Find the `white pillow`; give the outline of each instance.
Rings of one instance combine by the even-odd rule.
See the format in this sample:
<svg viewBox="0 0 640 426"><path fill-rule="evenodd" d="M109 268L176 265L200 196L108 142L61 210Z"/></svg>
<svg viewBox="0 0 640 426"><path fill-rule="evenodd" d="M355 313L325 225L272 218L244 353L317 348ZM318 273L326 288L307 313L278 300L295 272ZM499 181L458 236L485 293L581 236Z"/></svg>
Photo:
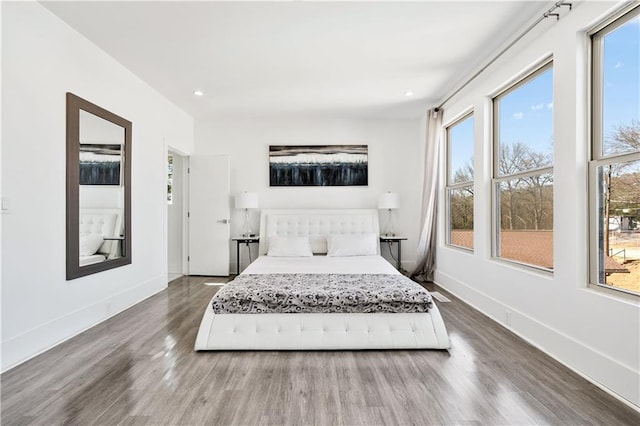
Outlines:
<svg viewBox="0 0 640 426"><path fill-rule="evenodd" d="M79 256L90 256L95 254L103 243L104 241L103 237L98 234L87 234L89 235L80 236L79 241Z"/></svg>
<svg viewBox="0 0 640 426"><path fill-rule="evenodd" d="M277 257L306 257L313 256L309 239L307 236L300 237L296 236L270 236L268 242L268 250L267 255Z"/></svg>
<svg viewBox="0 0 640 426"><path fill-rule="evenodd" d="M378 239L377 234L369 233L367 234L354 235L340 234L332 234L327 238L328 250L327 256L360 256L377 255Z"/></svg>

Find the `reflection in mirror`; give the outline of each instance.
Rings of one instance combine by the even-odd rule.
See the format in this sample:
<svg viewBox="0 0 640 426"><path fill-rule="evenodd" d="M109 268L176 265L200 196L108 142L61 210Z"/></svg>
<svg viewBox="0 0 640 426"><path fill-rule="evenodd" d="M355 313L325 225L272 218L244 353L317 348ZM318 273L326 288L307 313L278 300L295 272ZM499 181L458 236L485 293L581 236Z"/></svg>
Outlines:
<svg viewBox="0 0 640 426"><path fill-rule="evenodd" d="M131 263L130 254L130 175L131 123L103 109L72 94L67 94L67 279L71 279Z"/></svg>
<svg viewBox="0 0 640 426"><path fill-rule="evenodd" d="M124 143L125 129L117 125L84 110L80 110L79 137L79 244L80 248L79 259L79 267L118 258L123 255L124 227L123 213L124 195L121 179L122 154Z"/></svg>

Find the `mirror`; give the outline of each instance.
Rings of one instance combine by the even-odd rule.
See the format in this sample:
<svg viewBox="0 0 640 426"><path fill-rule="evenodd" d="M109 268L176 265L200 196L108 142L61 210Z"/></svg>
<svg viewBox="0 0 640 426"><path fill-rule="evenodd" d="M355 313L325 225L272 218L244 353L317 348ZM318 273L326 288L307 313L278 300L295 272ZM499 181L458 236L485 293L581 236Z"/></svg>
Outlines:
<svg viewBox="0 0 640 426"><path fill-rule="evenodd" d="M67 281L131 263L131 141L132 123L106 110L71 93L67 93L67 132L66 253Z"/></svg>

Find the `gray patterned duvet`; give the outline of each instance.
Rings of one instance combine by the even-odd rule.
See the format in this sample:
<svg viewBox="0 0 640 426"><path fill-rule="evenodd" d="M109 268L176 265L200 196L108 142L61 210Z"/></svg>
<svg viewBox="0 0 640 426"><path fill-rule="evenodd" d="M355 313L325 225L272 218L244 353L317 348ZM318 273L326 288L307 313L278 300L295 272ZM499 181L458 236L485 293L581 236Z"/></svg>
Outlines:
<svg viewBox="0 0 640 426"><path fill-rule="evenodd" d="M428 312L432 305L431 295L421 286L403 275L374 274L242 274L219 290L213 299L212 305L215 314L305 313L415 313Z"/></svg>

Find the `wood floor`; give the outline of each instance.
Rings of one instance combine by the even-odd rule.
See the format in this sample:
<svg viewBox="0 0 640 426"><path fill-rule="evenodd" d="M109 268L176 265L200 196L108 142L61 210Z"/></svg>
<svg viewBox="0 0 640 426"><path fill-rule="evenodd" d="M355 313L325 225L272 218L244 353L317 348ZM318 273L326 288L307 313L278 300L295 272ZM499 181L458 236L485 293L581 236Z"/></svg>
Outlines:
<svg viewBox="0 0 640 426"><path fill-rule="evenodd" d="M453 303L438 303L453 342L451 351L204 352L195 354L193 346L202 313L216 288L203 285L208 278L184 277L171 283L168 289L119 315L2 375L2 425L111 424L240 424L244 425L273 424L365 425L386 424L454 425L477 424L639 425L640 414L616 400L445 292Z"/></svg>

